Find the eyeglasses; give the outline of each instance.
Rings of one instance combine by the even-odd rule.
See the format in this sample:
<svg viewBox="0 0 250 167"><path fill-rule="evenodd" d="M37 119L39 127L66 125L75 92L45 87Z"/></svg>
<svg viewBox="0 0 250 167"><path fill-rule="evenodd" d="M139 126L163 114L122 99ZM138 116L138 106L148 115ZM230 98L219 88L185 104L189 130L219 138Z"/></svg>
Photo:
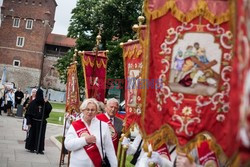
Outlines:
<svg viewBox="0 0 250 167"><path fill-rule="evenodd" d="M86 108L85 110L89 112L96 112L96 109L92 109Z"/></svg>

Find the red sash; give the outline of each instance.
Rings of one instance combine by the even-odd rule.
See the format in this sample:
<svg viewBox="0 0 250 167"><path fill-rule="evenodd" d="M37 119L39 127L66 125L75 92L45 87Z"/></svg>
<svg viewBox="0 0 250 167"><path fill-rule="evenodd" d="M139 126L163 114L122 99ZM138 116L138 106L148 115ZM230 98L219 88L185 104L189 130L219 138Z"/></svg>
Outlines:
<svg viewBox="0 0 250 167"><path fill-rule="evenodd" d="M89 144L83 147L86 152L92 161L95 167L97 167L101 166L101 163L102 159L99 151L96 145L97 144ZM86 135L90 135L90 134L85 124L80 120L73 122L72 124L79 138L82 136Z"/></svg>
<svg viewBox="0 0 250 167"><path fill-rule="evenodd" d="M157 149L157 152L161 155L166 155L171 162L171 158L169 153L168 148L166 144L163 144L162 146Z"/></svg>
<svg viewBox="0 0 250 167"><path fill-rule="evenodd" d="M217 159L215 154L209 147L209 145L207 141L203 141L197 149L198 151L198 153L200 164L201 165L205 167L211 166L214 167L218 167L218 164Z"/></svg>
<svg viewBox="0 0 250 167"><path fill-rule="evenodd" d="M116 152L117 152L118 146L118 141L119 143L118 136L118 135L113 125L106 115L104 114L100 114L96 116L98 119L102 121L107 123L109 126L110 132L111 130L111 135L114 147Z"/></svg>

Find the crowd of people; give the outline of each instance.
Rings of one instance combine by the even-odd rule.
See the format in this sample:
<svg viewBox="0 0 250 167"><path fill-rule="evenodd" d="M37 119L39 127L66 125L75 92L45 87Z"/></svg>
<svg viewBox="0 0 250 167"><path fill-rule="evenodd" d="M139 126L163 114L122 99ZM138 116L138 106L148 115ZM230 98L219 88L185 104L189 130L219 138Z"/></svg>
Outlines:
<svg viewBox="0 0 250 167"><path fill-rule="evenodd" d="M68 163L70 167L89 166L105 166L118 167L118 151L119 139L123 139L121 143L122 147L127 148L126 154L133 157L130 163L139 167L146 167L152 164L165 167L183 167L193 167L210 165L215 166L225 166L225 162L221 162L214 151L209 146L211 138L208 134L204 134L204 140L196 147L188 153L186 153L176 149L176 144L169 142L165 143L156 150L146 150L143 148L144 142L142 135L138 134L133 141L128 137L122 136L123 120L115 116L119 109L119 102L114 98L109 99L102 103L93 98L88 98L83 101L78 112L74 110L65 113L64 124L65 122L64 140L63 144L60 164L64 164L65 157L68 153ZM23 94L19 88L14 94L13 89L5 89L1 94L1 109L11 116L13 114L12 109L21 105L22 105L25 112L24 117L26 126L27 136L25 144L25 148L32 153L44 154L45 144L45 136L47 123L46 119L48 118L52 108L41 89L32 89L30 96L27 93Z"/></svg>
<svg viewBox="0 0 250 167"><path fill-rule="evenodd" d="M44 146L46 127L47 123L46 119L48 118L50 113L52 109L51 105L45 97L42 89L35 89L37 88L32 89L29 95L27 90L24 94L19 87L14 93L14 88L3 86L0 92L0 102L1 106L0 111L0 115L2 115L2 111L8 115L6 116L15 116L15 110L17 113L18 107L21 111L21 117L24 117L23 122L22 129L27 132L25 143L25 148L33 153L35 152L40 154L44 154Z"/></svg>
<svg viewBox="0 0 250 167"><path fill-rule="evenodd" d="M24 94L21 90L21 88L19 88L16 90L13 88L6 86L1 85L0 92L0 115L2 115L2 111L4 111L4 113L7 113L7 116L14 116L14 112L12 112L20 106L18 105L23 105L29 97L28 91L27 90Z"/></svg>

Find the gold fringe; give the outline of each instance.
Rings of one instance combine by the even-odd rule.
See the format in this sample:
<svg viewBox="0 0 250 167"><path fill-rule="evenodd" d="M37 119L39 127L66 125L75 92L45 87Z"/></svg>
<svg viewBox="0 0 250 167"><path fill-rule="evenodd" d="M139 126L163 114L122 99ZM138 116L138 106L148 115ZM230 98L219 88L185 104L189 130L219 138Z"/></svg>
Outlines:
<svg viewBox="0 0 250 167"><path fill-rule="evenodd" d="M144 143L143 147L145 151L148 151L147 146L148 143L151 143L153 150L157 150L161 145L167 142L170 142L177 145L177 151L186 153L191 161L193 160L191 156L189 154L191 150L199 146L203 141L207 140L209 144L210 149L215 153L220 162L224 164L233 163L235 158L235 156L233 156L229 159L226 155L221 147L216 143L216 139L213 136L213 135L208 132L204 132L200 133L186 144L183 146L180 145L174 131L173 130L169 125L164 125L160 130L156 131L151 135L147 136L145 135L143 136L144 142ZM208 136L210 137L208 139L207 135Z"/></svg>
<svg viewBox="0 0 250 167"><path fill-rule="evenodd" d="M92 68L94 65L94 60L92 61L90 57L87 57L87 59L84 58L84 54L82 57L82 62L85 66L89 66L89 64ZM99 62L97 59L96 64L97 68L99 68L104 67L106 70L107 66L103 59L102 58Z"/></svg>
<svg viewBox="0 0 250 167"><path fill-rule="evenodd" d="M150 0L145 0L144 4L144 12L146 17L150 20L151 17L154 20L158 18L163 16L171 10L171 14L178 20L183 23L184 22L189 22L195 18L199 16L202 16L212 24L220 24L226 22L230 20L230 12L229 8L225 13L223 13L220 15L215 15L209 10L207 2L204 0L199 0L197 4L195 9L186 13L184 13L177 7L176 2L175 0L170 0L165 3L160 9L152 11L150 11L148 7L149 1Z"/></svg>
<svg viewBox="0 0 250 167"><path fill-rule="evenodd" d="M86 70L85 66L86 66L84 62L84 52L82 56L81 57L81 59L82 65L84 78L85 86L85 94L86 98L90 98L88 96L89 92L88 94L87 83Z"/></svg>
<svg viewBox="0 0 250 167"><path fill-rule="evenodd" d="M129 59L134 58L138 58L142 53L142 47L140 46L136 43L137 44L131 47L128 47L127 50L123 49L125 50L123 54L124 58L128 57Z"/></svg>

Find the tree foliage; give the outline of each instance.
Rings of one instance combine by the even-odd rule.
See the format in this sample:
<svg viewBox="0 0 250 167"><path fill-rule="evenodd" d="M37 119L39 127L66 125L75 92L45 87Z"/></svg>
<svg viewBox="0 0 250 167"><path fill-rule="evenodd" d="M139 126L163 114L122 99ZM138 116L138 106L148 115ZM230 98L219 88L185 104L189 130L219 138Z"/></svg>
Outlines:
<svg viewBox="0 0 250 167"><path fill-rule="evenodd" d="M85 50L92 50L95 46L96 41L96 37L99 31L98 27L102 27L101 33L102 39L101 43L99 47L100 50L109 50L108 59L109 57L107 73L107 78L124 78L122 53L122 50L118 43L126 41L134 36L132 29L133 24L138 23L137 18L141 15L142 3L143 0L78 0L76 7L72 11L71 23L68 29L68 36L77 39L76 44L77 42L76 48L81 51ZM73 54L73 50L70 50L67 55L61 58L56 66L58 69L62 80L66 83L66 68L72 61ZM79 81L80 86L83 87L83 81L80 80L84 75L80 76L80 73L82 73L82 68L78 68L79 72ZM80 61L77 62L80 64Z"/></svg>

